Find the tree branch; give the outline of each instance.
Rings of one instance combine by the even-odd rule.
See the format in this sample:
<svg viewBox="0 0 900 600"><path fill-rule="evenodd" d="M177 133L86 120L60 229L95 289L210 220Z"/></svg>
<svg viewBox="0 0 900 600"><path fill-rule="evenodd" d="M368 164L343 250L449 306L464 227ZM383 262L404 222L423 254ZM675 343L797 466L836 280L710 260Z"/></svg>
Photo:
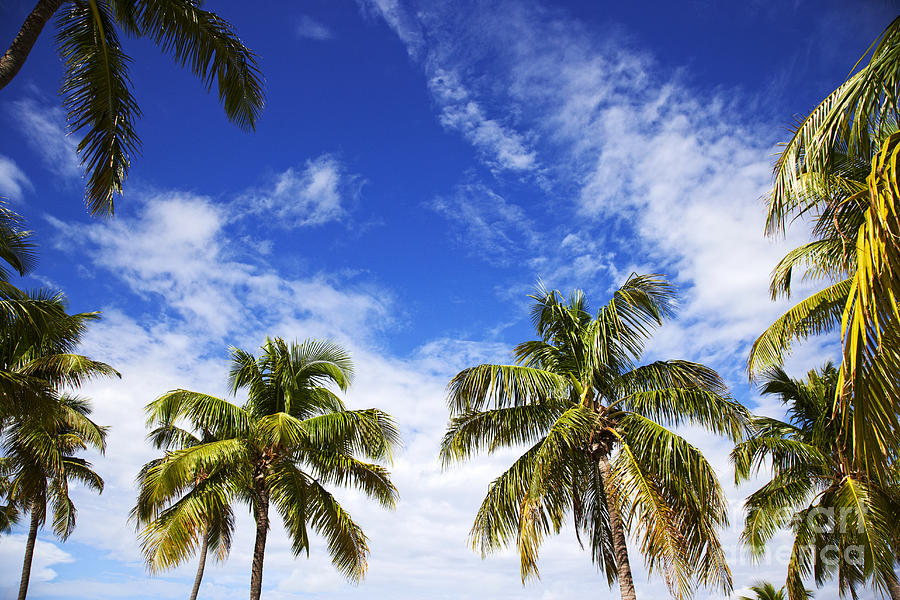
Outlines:
<svg viewBox="0 0 900 600"><path fill-rule="evenodd" d="M0 89L4 88L16 75L23 65L43 28L52 15L56 12L65 0L39 0L36 6L28 16L7 51L0 59Z"/></svg>

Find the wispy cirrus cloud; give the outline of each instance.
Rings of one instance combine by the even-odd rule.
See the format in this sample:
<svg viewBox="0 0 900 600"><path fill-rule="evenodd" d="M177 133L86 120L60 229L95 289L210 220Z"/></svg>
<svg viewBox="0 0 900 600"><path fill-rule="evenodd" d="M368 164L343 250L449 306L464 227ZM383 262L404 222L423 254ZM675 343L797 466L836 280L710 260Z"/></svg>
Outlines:
<svg viewBox="0 0 900 600"><path fill-rule="evenodd" d="M33 98L25 98L12 102L8 107L9 115L27 143L41 158L44 165L48 170L65 179L81 179L81 167L76 151L77 142L68 135L64 111L57 105L52 105Z"/></svg>
<svg viewBox="0 0 900 600"><path fill-rule="evenodd" d="M235 213L265 214L272 224L285 229L316 226L344 219L348 213L347 203L356 200L362 180L359 176L348 173L345 167L335 156L325 154L307 161L301 169L291 167L275 175L266 185L257 187L239 197L234 206Z"/></svg>
<svg viewBox="0 0 900 600"><path fill-rule="evenodd" d="M456 73L438 67L430 78L428 84L434 98L440 108L440 122L447 129L457 131L474 146L493 168L515 171L524 171L536 167L536 152L527 146L524 136L495 119L486 117L484 110L460 81Z"/></svg>
<svg viewBox="0 0 900 600"><path fill-rule="evenodd" d="M326 41L334 39L335 35L331 28L308 15L301 15L295 31L298 36L302 38L311 39L317 41Z"/></svg>
<svg viewBox="0 0 900 600"><path fill-rule="evenodd" d="M25 190L32 189L32 185L29 179L26 175L12 159L0 154L0 196L14 200L22 200Z"/></svg>

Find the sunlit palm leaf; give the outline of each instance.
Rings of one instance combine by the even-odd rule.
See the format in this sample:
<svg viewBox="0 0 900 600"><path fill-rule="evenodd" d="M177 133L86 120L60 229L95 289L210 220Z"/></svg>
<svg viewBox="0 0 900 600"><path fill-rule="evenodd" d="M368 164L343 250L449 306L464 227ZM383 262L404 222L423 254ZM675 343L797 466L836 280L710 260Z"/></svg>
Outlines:
<svg viewBox="0 0 900 600"><path fill-rule="evenodd" d="M848 278L811 295L788 310L758 337L751 348L748 364L748 369L751 375L782 364L794 341L800 340L830 331L839 324L852 286L852 281Z"/></svg>
<svg viewBox="0 0 900 600"><path fill-rule="evenodd" d="M130 157L139 151L140 143L133 125L140 116L140 111L131 93L131 85L127 65L130 60L122 51L107 3L102 0L71 0L59 10L57 43L66 67L62 89L71 131L87 130L77 149L88 178L85 200L92 214L112 215L115 196L120 195L130 162Z"/></svg>

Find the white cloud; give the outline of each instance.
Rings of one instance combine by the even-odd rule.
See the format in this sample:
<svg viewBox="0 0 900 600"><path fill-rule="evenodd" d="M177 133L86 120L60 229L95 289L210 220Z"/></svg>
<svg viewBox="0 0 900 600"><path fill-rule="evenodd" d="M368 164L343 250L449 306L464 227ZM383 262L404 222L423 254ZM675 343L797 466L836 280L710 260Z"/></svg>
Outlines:
<svg viewBox="0 0 900 600"><path fill-rule="evenodd" d="M457 74L438 67L429 79L429 87L435 100L441 108L440 123L449 130L457 130L482 153L490 164L496 168L518 171L528 170L535 167L535 152L527 147L523 136L493 119L487 118L482 107L471 96L469 92L460 82Z"/></svg>
<svg viewBox="0 0 900 600"><path fill-rule="evenodd" d="M0 154L0 196L14 200L22 200L24 190L33 188L29 179L13 160Z"/></svg>
<svg viewBox="0 0 900 600"><path fill-rule="evenodd" d="M138 218L120 217L108 223L69 224L50 218L59 233L58 244L86 243L96 265L117 274L138 294L164 300L164 308L187 321L191 329L222 337L237 330L251 328L262 322L288 322L308 315L321 324L316 331L339 329L348 338L360 324L374 317L383 324L390 322L384 302L365 293L339 293L326 275L315 275L307 279L284 280L269 268L239 261L232 256L241 249L232 246L225 230L227 222L225 210L205 197L176 192L153 196L146 201ZM316 188L317 182L314 177L306 186Z"/></svg>
<svg viewBox="0 0 900 600"><path fill-rule="evenodd" d="M55 542L45 541L48 536L47 531L41 531L36 541L29 584L29 593L41 583L51 581L58 576L53 566L74 562L76 557L61 549ZM25 544L27 536L23 534L4 535L0 544L0 582L13 582L17 589L20 581ZM0 592L4 590L5 584L0 584Z"/></svg>
<svg viewBox="0 0 900 600"><path fill-rule="evenodd" d="M297 35L302 38L306 38L318 41L328 41L335 37L333 32L329 27L307 15L302 15L296 28Z"/></svg>
<svg viewBox="0 0 900 600"><path fill-rule="evenodd" d="M10 103L10 113L29 146L41 157L46 168L60 177L71 179L81 179L81 170L76 151L76 142L67 132L64 111L59 106L46 104L30 98Z"/></svg>
<svg viewBox="0 0 900 600"><path fill-rule="evenodd" d="M276 176L269 186L257 189L238 199L235 206L236 212L252 212L258 214L265 214L272 224L285 228L315 226L343 219L347 214L346 202L353 199L358 192L359 178L347 173L343 165L333 156L323 155L315 159L308 160L301 171L290 167Z"/></svg>

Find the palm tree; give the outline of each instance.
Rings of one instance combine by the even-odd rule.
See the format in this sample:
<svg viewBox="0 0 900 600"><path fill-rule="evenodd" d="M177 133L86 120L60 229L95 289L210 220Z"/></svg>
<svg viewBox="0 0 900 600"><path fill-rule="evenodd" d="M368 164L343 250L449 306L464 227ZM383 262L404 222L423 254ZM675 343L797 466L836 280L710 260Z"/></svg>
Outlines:
<svg viewBox="0 0 900 600"><path fill-rule="evenodd" d="M743 596L739 597L738 600L785 600L784 587L776 590L773 584L769 582L759 582L749 588L755 595L755 597Z"/></svg>
<svg viewBox="0 0 900 600"><path fill-rule="evenodd" d="M212 433L216 440L188 446L169 452L159 464L150 468L140 502L154 507L179 501L184 491L194 487L198 474L204 474L204 487L222 491L224 505L238 499L249 503L256 525L250 592L250 600L260 600L264 557L270 520L269 511L272 503L281 515L295 555L309 550L309 528L324 536L334 566L351 580L358 581L364 576L368 553L367 537L325 485L351 485L386 507L394 507L398 495L387 470L379 464L363 462L357 455L373 460L390 459L392 450L399 444L399 434L389 415L377 409L349 410L329 386L345 391L351 382L353 367L348 353L332 342L313 340L289 344L279 338L265 340L259 357L233 347L229 384L232 394L245 389L249 397L242 407L206 394L184 390L172 390L148 406L151 421L165 428L185 419L195 427ZM211 503L204 500L191 503L185 510L185 522L172 522L170 537L197 538L197 523L202 523ZM182 542L172 547L176 554L197 542Z"/></svg>
<svg viewBox="0 0 900 600"><path fill-rule="evenodd" d="M835 575L842 594L849 591L855 596L857 586L871 580L894 600L900 600L894 567L900 548L900 537L896 525L900 512L900 473L895 466L888 481L871 479L858 467L848 430L842 420L833 416L833 402L840 379L839 371L830 362L819 371L810 371L805 381L792 380L780 367L766 372L761 393L778 396L787 407L787 422L767 417L753 418L753 436L736 446L732 454L737 482L745 480L764 466L772 469L772 479L749 497L745 504L746 522L742 537L755 557L763 556L766 544L777 530L790 525L795 537L786 583L790 600L802 600L807 597L802 580L812 574L819 586Z"/></svg>
<svg viewBox="0 0 900 600"><path fill-rule="evenodd" d="M638 535L650 572L662 571L672 593L679 598L691 596L694 579L727 592L732 588L731 574L715 529L727 521L725 498L714 472L699 450L664 425L695 424L736 440L741 439L749 416L743 407L730 399L722 378L706 366L682 360L659 361L637 366L645 344L654 329L673 313L674 289L659 275L632 276L595 315L589 311L584 294L576 290L566 302L557 291L537 290L531 315L540 339L519 344L514 351L516 365L483 364L460 371L449 384L450 422L440 450L444 465L467 458L480 451L490 452L508 446L529 448L509 469L492 482L479 510L470 534L473 546L485 554L516 542L523 580L536 575L539 546L547 535L560 532L568 513L572 513L579 541L588 544L593 560L611 583L617 579L623 600L636 598L626 543L628 534Z"/></svg>
<svg viewBox="0 0 900 600"><path fill-rule="evenodd" d="M869 164L865 189L852 197L863 206L863 225L850 234L848 250L853 257L854 270L841 290L832 290L831 298L819 297L819 301L836 303L846 287L846 297L840 317L843 351L837 406L846 422L851 418L856 458L870 474L880 477L900 453L900 384L893 375L900 369L900 356L894 351L900 342L900 241L900 201L898 197L900 133L894 133L900 112L900 16L890 24L857 64L862 66L801 121L776 163L774 185L769 201L767 232L773 236L784 231L788 220L811 210L822 210L830 196L817 193L841 166L843 156Z"/></svg>
<svg viewBox="0 0 900 600"><path fill-rule="evenodd" d="M8 467L9 481L6 497L8 504L23 512L31 513L18 599L24 600L27 593L36 538L39 529L47 519L48 511L52 511L53 532L64 541L75 528L76 509L69 495L69 481L76 481L100 493L103 488L103 480L92 468L90 462L74 455L80 450L91 447L103 452L105 447L106 428L99 426L88 418L91 410L88 400L65 394L60 397L52 414L34 414L16 419L4 434L2 447Z"/></svg>
<svg viewBox="0 0 900 600"><path fill-rule="evenodd" d="M153 487L157 484L153 477L160 472L159 466L166 460L163 456L144 465L138 477L139 493L137 506L132 510L131 518L144 527L141 532L142 546L151 573L177 565L196 549L200 552L198 568L189 600L196 600L202 580L208 551L212 549L219 560L224 560L230 550L234 521L226 487L222 486L215 473L199 472L193 474L192 484L176 502L159 505L152 502ZM212 433L201 428L199 435L173 424L160 424L155 421L160 416L157 407L159 400L148 405L148 412L151 416L150 426L159 425L147 436L156 448L170 450L182 449L217 441Z"/></svg>
<svg viewBox="0 0 900 600"><path fill-rule="evenodd" d="M254 129L264 103L263 82L254 55L237 37L229 24L214 13L201 9L199 0L39 0L7 51L0 59L0 89L10 82L22 66L44 26L54 14L59 13L57 41L65 72L61 89L72 132L87 130L77 148L88 177L85 199L93 215L108 215L114 212L114 198L120 194L129 168L131 155L138 153L141 144L133 125L141 113L132 93L128 69L129 58L121 46L116 26L129 36L149 38L181 65L188 66L209 90L215 85L228 118L244 130Z"/></svg>

